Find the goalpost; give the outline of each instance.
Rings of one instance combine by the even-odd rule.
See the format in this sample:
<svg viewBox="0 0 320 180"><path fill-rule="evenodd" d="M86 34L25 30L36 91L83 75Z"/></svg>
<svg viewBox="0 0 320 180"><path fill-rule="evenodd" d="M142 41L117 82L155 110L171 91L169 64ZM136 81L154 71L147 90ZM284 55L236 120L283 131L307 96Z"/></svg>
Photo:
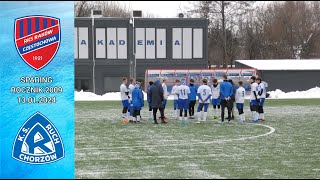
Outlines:
<svg viewBox="0 0 320 180"><path fill-rule="evenodd" d="M251 76L257 75L257 70L253 68L215 68L211 69L147 69L145 73L145 93L149 85L149 81L155 81L165 77L168 79L167 84L168 92L171 92L172 88L175 84L175 80L178 79L181 81L181 79L185 79L188 84L190 79L194 79L196 86L200 86L203 78L208 78L208 85L212 85L212 79L216 79L220 80L225 73L229 77L227 78L232 80L236 86L239 81L243 81L243 86L248 92L250 85L250 80Z"/></svg>

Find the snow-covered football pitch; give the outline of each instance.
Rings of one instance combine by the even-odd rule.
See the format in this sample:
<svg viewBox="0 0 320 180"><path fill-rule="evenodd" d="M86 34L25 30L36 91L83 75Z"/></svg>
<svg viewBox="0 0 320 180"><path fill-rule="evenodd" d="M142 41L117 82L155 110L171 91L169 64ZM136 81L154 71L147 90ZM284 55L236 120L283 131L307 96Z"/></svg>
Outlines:
<svg viewBox="0 0 320 180"><path fill-rule="evenodd" d="M121 101L76 102L75 106L76 130L75 144L76 168L76 178L191 178L320 178L320 99L301 99L279 100L267 99L265 105L266 122L251 124L239 124L237 118L230 123L220 124L212 118L212 105L209 110L209 121L198 125L193 119L187 125L181 125L177 120L168 120L168 124L155 124L147 118L148 108L144 107L142 114L142 124L120 123ZM166 113L169 118L173 116L173 101L168 101ZM251 115L247 101L245 107L246 120L249 120Z"/></svg>

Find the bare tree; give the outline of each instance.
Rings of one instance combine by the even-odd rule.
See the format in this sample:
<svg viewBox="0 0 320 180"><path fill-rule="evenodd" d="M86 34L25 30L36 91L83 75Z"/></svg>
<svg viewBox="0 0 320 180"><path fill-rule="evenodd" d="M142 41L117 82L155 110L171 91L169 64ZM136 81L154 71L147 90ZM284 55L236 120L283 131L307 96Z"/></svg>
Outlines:
<svg viewBox="0 0 320 180"><path fill-rule="evenodd" d="M119 2L115 1L98 1L96 4L97 7L101 7L100 8L104 17L128 17L130 16L130 12L128 8L125 6L120 4Z"/></svg>
<svg viewBox="0 0 320 180"><path fill-rule="evenodd" d="M121 5L119 1L75 1L74 7L75 9L75 16L78 17L89 17L91 14L91 10L94 9L98 9L102 11L102 16L105 17L123 17L127 18L130 17L130 12L133 11L129 9L129 8L122 4ZM151 13L147 12L143 12L143 17L152 18L156 16Z"/></svg>
<svg viewBox="0 0 320 180"><path fill-rule="evenodd" d="M193 2L192 6L188 12L192 13L192 17L203 17L209 19L209 58L212 64L224 64L224 68L228 64L232 64L234 59L293 59L320 58L320 1L296 1L272 2L252 8L252 3L248 2L240 3L241 2L217 1L199 1Z"/></svg>
<svg viewBox="0 0 320 180"><path fill-rule="evenodd" d="M190 11L195 15L199 17L208 18L209 20L209 35L216 38L208 38L213 40L222 47L222 60L219 60L225 68L228 64L232 64L236 53L235 45L237 44L236 41L237 37L233 35L237 35L237 26L239 21L235 20L238 18L241 18L242 16L250 11L254 1L195 1Z"/></svg>
<svg viewBox="0 0 320 180"><path fill-rule="evenodd" d="M281 59L286 58L290 59L311 58L319 57L319 53L320 19L319 2L287 1L288 2L274 2L265 7L258 7L255 12L246 17L245 28L242 28L242 52L246 49L248 57L251 59Z"/></svg>
<svg viewBox="0 0 320 180"><path fill-rule="evenodd" d="M75 11L74 15L77 17L89 17L91 12L91 8L92 10L94 6L90 1L75 1L74 6L74 13Z"/></svg>

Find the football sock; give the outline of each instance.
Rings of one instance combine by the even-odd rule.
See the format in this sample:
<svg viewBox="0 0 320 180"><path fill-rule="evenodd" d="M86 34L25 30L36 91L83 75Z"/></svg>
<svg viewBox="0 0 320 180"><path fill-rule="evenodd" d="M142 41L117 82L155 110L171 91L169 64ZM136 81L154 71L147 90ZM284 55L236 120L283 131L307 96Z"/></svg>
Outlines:
<svg viewBox="0 0 320 180"><path fill-rule="evenodd" d="M198 122L199 121L201 120L201 112L198 112L197 115Z"/></svg>
<svg viewBox="0 0 320 180"><path fill-rule="evenodd" d="M184 117L184 124L187 124L188 123L187 118L188 117Z"/></svg>
<svg viewBox="0 0 320 180"><path fill-rule="evenodd" d="M152 119L153 117L152 111L149 111L149 119Z"/></svg>
<svg viewBox="0 0 320 180"><path fill-rule="evenodd" d="M207 112L204 112L203 121L206 121L207 117Z"/></svg>
<svg viewBox="0 0 320 180"><path fill-rule="evenodd" d="M251 111L252 113L252 120L255 120L255 115L256 111Z"/></svg>

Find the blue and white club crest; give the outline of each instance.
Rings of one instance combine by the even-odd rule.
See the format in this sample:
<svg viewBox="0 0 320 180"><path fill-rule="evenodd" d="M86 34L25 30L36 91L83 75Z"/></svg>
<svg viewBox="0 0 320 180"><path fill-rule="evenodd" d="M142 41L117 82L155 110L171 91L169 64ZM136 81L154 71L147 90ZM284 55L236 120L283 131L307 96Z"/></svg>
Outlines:
<svg viewBox="0 0 320 180"><path fill-rule="evenodd" d="M38 112L33 115L24 123L20 129L17 134L14 142L12 154L13 158L17 160L25 163L36 164L45 164L53 162L60 160L64 157L64 150L63 143L58 131L53 124L49 119L39 112Z"/></svg>

